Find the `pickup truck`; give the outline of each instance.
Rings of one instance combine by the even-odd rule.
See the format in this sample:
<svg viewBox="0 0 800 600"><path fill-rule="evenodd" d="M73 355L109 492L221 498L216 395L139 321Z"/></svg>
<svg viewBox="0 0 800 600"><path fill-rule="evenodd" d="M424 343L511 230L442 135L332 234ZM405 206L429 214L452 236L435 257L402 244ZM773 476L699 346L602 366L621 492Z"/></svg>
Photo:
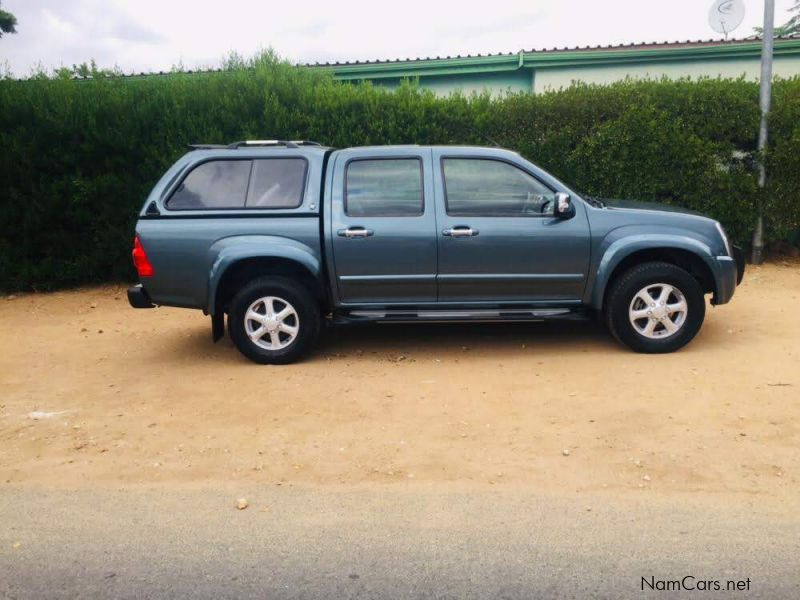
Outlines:
<svg viewBox="0 0 800 600"><path fill-rule="evenodd" d="M730 301L744 271L743 254L731 245L721 225L710 218L666 205L602 201L579 193L516 153L507 149L458 146L391 146L332 149L310 141L242 141L227 145L195 145L164 174L145 201L136 224L133 258L141 283L127 290L131 306L144 309L158 305L199 309L211 317L214 342L224 335L225 314L231 339L243 355L258 363L285 364L296 360L311 350L323 325L369 323L527 321L600 317L614 337L635 351L653 353L672 352L694 339L704 319L706 293L714 306Z"/></svg>

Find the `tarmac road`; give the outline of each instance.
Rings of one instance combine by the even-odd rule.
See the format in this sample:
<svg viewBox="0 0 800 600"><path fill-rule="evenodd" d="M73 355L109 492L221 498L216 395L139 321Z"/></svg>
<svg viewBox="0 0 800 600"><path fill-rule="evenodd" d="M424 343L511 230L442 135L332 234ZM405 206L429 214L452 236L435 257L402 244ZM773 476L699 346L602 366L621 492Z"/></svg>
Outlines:
<svg viewBox="0 0 800 600"><path fill-rule="evenodd" d="M800 518L784 507L765 508L756 498L726 503L724 508L674 496L669 503L657 502L647 490L610 501L601 494L539 495L526 488L494 490L433 486L252 487L245 492L250 504L244 511L233 508L241 489L163 486L154 488L60 490L6 484L0 493L0 598L590 598L695 597L800 598ZM750 587L745 592L657 592L643 587L642 578L698 585L703 580L718 580L724 591L728 580Z"/></svg>

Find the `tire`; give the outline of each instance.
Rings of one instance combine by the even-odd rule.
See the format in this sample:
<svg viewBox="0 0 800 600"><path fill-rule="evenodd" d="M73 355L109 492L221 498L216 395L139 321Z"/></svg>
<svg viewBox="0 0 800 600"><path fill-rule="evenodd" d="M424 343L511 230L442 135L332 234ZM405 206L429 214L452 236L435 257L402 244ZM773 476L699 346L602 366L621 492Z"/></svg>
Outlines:
<svg viewBox="0 0 800 600"><path fill-rule="evenodd" d="M321 318L318 303L306 287L290 279L278 277L264 277L252 281L238 291L231 302L228 320L229 335L240 352L252 361L262 364L288 364L296 361L310 351L315 344L319 333ZM267 307L268 303L271 307L273 319Z"/></svg>
<svg viewBox="0 0 800 600"><path fill-rule="evenodd" d="M606 325L614 337L635 351L643 353L664 353L676 351L689 343L699 331L705 317L705 300L703 291L698 281L686 271L672 264L663 262L650 262L635 266L624 272L613 281L604 308Z"/></svg>

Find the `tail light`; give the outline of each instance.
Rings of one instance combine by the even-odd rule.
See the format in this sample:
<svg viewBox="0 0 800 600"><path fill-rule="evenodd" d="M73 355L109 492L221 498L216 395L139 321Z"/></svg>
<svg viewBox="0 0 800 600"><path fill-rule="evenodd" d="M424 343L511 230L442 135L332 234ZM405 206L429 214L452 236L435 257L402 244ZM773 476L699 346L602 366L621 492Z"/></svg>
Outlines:
<svg viewBox="0 0 800 600"><path fill-rule="evenodd" d="M132 253L133 261L138 273L139 277L149 277L154 275L154 269L148 258L138 235L136 235L134 241L134 247Z"/></svg>

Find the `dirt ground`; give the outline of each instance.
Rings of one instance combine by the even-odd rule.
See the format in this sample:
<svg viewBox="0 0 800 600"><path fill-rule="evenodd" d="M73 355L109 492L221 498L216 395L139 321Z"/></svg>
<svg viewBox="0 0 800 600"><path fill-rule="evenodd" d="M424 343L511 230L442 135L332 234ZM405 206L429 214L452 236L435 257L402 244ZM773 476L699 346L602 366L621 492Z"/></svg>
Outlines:
<svg viewBox="0 0 800 600"><path fill-rule="evenodd" d="M653 494L736 495L797 507L800 486L800 262L779 262L749 269L731 304L709 309L705 325L695 342L677 354L656 356L637 355L616 344L597 324L382 326L327 331L316 353L304 362L287 367L255 366L241 357L227 338L215 345L211 341L209 320L198 312L176 309L134 310L128 306L123 287L104 287L49 294L27 294L0 299L0 482L62 486L159 484L375 484L411 486L446 482L484 486L530 486L548 492L637 492Z"/></svg>

